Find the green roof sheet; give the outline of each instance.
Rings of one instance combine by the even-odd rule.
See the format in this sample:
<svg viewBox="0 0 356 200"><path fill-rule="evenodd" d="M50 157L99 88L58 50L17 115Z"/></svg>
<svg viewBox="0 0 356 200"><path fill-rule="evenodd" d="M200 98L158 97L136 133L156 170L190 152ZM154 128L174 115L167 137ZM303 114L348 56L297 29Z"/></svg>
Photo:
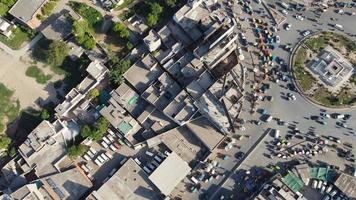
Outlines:
<svg viewBox="0 0 356 200"><path fill-rule="evenodd" d="M132 126L129 124L123 121L118 125L118 129L125 135L132 129Z"/></svg>
<svg viewBox="0 0 356 200"><path fill-rule="evenodd" d="M286 176L282 178L282 180L293 192L297 192L298 191L304 186L304 182L296 175L292 172L289 172Z"/></svg>
<svg viewBox="0 0 356 200"><path fill-rule="evenodd" d="M332 179L333 171L328 167L312 167L314 168L310 168L309 173L311 178L326 181L330 181Z"/></svg>
<svg viewBox="0 0 356 200"><path fill-rule="evenodd" d="M133 95L133 97L129 99L128 103L130 106L136 103L138 98L139 97L135 95L134 97Z"/></svg>

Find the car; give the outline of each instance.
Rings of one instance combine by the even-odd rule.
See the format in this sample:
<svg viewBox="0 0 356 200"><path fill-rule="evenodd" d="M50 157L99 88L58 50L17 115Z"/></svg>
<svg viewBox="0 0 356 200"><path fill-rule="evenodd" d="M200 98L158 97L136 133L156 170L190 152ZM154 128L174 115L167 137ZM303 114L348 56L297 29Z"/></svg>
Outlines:
<svg viewBox="0 0 356 200"><path fill-rule="evenodd" d="M351 119L352 116L349 114L345 114L343 120L347 120Z"/></svg>
<svg viewBox="0 0 356 200"><path fill-rule="evenodd" d="M320 113L321 116L327 118L331 118L330 114L324 113Z"/></svg>
<svg viewBox="0 0 356 200"><path fill-rule="evenodd" d="M287 11L283 9L282 11L281 11L283 15L287 16L288 14L288 12Z"/></svg>
<svg viewBox="0 0 356 200"><path fill-rule="evenodd" d="M235 154L235 158L239 160L243 158L245 154L245 153L241 151L240 151Z"/></svg>
<svg viewBox="0 0 356 200"><path fill-rule="evenodd" d="M301 34L305 37L307 36L310 35L311 32L307 30L308 31L305 31Z"/></svg>
<svg viewBox="0 0 356 200"><path fill-rule="evenodd" d="M341 14L345 13L344 12L343 9L340 9L336 11L336 13Z"/></svg>
<svg viewBox="0 0 356 200"><path fill-rule="evenodd" d="M280 36L276 35L275 37L276 43L280 43Z"/></svg>
<svg viewBox="0 0 356 200"><path fill-rule="evenodd" d="M288 100L296 100L296 98L294 94L292 93L287 93Z"/></svg>
<svg viewBox="0 0 356 200"><path fill-rule="evenodd" d="M284 27L286 31L289 31L290 30L292 25L288 23L286 23Z"/></svg>
<svg viewBox="0 0 356 200"><path fill-rule="evenodd" d="M347 125L344 123L340 122L336 122L337 125L344 128L347 128Z"/></svg>
<svg viewBox="0 0 356 200"><path fill-rule="evenodd" d="M303 21L304 18L300 15L295 15L295 18L301 21Z"/></svg>
<svg viewBox="0 0 356 200"><path fill-rule="evenodd" d="M277 32L277 28L274 26L272 26L271 29L272 32Z"/></svg>

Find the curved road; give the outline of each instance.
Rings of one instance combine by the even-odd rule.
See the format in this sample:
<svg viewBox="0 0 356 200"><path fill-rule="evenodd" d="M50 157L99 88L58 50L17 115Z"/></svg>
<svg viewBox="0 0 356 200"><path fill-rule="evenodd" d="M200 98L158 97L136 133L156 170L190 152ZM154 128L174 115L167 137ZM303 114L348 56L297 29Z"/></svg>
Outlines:
<svg viewBox="0 0 356 200"><path fill-rule="evenodd" d="M335 122L341 120L330 119L326 119L327 125L322 125L310 119L311 115L320 115L320 107L310 102L297 93L293 92L298 100L292 101L285 100L282 96L291 91L286 88L286 84L291 83L290 78L287 83L280 81L279 84L269 82L271 87L266 94L274 97L274 102L260 101L259 108L265 108L271 115L296 126L304 133L313 127L316 134L323 135L333 135L339 137L342 142L350 142L356 145L356 137L355 133L356 129L356 108L336 109L327 109L327 113L340 113L345 114L347 113L352 115L352 119L346 122L348 129L336 126ZM324 30L334 29L331 25L336 23L343 25L344 29L342 33L347 34L356 35L356 30L355 26L356 16L352 16L344 14L342 15L335 13L331 7L328 11L321 14L320 18L315 16L313 12L314 8L303 12L293 11L288 11L287 19L278 27L277 35L281 38L280 44L290 43L293 48L302 37L301 32L307 30L314 32ZM255 150L237 169L248 169L253 166L265 166L272 161L262 155L265 151L265 145L258 145ZM245 134L250 135L256 140L259 139L253 136L257 134L262 134L262 130L269 128L277 128L281 130L281 136L284 137L288 131L288 128L279 126L274 120L269 124L264 123L258 126L253 124L247 124ZM211 199L217 199L222 195L229 196L230 192L235 186L235 181L239 181L233 173L227 180L219 184L216 190L209 195ZM291 54L281 48L277 48L271 52L282 59L288 63ZM259 119L260 114L250 115L246 110L240 114L246 121ZM334 160L330 161L332 164L339 165L346 162L335 156ZM291 30L285 31L283 26L286 22L292 24ZM262 5L258 5L252 0L251 3L253 9L263 8ZM246 35L249 42L255 42L256 38L252 35ZM277 10L282 10L282 8L275 4L276 0L267 0L267 4L272 3L276 5ZM294 17L298 12L304 17L303 21L298 20ZM240 17L250 18L250 16L243 12L241 15L237 14ZM241 22L242 25L248 25L242 29L249 29L248 22ZM318 23L307 20L309 18L319 19ZM261 18L261 16L254 14L253 18ZM336 22L329 18L339 18ZM345 11L351 11L350 7L345 9ZM291 77L290 71L286 75ZM319 159L328 159L326 156ZM242 150L247 151L247 148L242 148ZM356 40L355 35L351 39ZM273 159L275 163L279 159ZM355 150L352 151L355 155Z"/></svg>

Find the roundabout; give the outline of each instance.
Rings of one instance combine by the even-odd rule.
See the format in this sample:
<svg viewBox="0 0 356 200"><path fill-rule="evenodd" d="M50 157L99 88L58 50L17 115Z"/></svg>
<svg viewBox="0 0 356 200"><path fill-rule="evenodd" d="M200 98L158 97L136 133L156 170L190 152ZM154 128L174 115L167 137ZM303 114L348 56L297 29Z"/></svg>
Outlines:
<svg viewBox="0 0 356 200"><path fill-rule="evenodd" d="M356 42L353 41L346 36L330 31L324 31L322 32L318 32L303 38L297 43L290 56L289 64L292 74L292 79L298 90L304 97L313 103L326 108L332 108L334 109L354 107L356 103L356 76L354 68L356 61Z"/></svg>

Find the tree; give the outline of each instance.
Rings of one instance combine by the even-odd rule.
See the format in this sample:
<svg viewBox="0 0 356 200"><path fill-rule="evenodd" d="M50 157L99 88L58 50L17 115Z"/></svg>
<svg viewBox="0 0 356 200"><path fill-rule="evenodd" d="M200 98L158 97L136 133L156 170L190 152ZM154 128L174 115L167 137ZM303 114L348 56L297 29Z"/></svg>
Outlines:
<svg viewBox="0 0 356 200"><path fill-rule="evenodd" d="M8 137L4 135L0 135L0 150L7 149L8 147L11 143L11 139Z"/></svg>
<svg viewBox="0 0 356 200"><path fill-rule="evenodd" d="M98 97L100 94L99 90L95 88L91 90L90 90L87 95L88 96L86 97L90 99Z"/></svg>
<svg viewBox="0 0 356 200"><path fill-rule="evenodd" d="M84 154L88 149L88 147L84 145L80 144L78 146L74 145L70 147L67 149L67 153L70 158L74 160L75 159L80 156L84 155Z"/></svg>
<svg viewBox="0 0 356 200"><path fill-rule="evenodd" d="M92 132L91 128L87 125L83 125L82 127L81 125L80 131L80 135L84 138L86 138L92 135Z"/></svg>
<svg viewBox="0 0 356 200"><path fill-rule="evenodd" d="M42 120L46 120L50 118L50 114L48 110L47 109L43 109L41 112L41 118Z"/></svg>
<svg viewBox="0 0 356 200"><path fill-rule="evenodd" d="M6 14L9 9L9 8L6 4L2 3L0 3L0 16L2 16Z"/></svg>
<svg viewBox="0 0 356 200"><path fill-rule="evenodd" d="M106 118L102 117L98 120L98 121L96 125L96 131L99 131L101 133L105 133L109 127L110 125L109 121Z"/></svg>
<svg viewBox="0 0 356 200"><path fill-rule="evenodd" d="M170 7L172 8L176 6L176 0L166 0L166 4Z"/></svg>
<svg viewBox="0 0 356 200"><path fill-rule="evenodd" d="M155 26L157 24L158 20L158 16L150 13L149 15L148 13L147 21L147 25L151 27Z"/></svg>
<svg viewBox="0 0 356 200"><path fill-rule="evenodd" d="M163 7L158 3L149 3L150 12L147 16L146 21L147 19L147 24L152 27L156 25L159 19L161 14L163 11Z"/></svg>
<svg viewBox="0 0 356 200"><path fill-rule="evenodd" d="M123 74L129 69L131 65L131 61L129 60L120 60L111 70L109 73L110 79L111 82L115 84L121 84L123 81Z"/></svg>
<svg viewBox="0 0 356 200"><path fill-rule="evenodd" d="M94 38L93 36L94 32L92 28L88 23L86 20L82 20L74 22L72 32L74 33L76 40L77 43L87 49L92 49L94 48L96 43Z"/></svg>
<svg viewBox="0 0 356 200"><path fill-rule="evenodd" d="M118 35L120 37L126 39L130 36L130 32L129 31L125 25L121 23L115 23L113 27L112 26L112 31Z"/></svg>
<svg viewBox="0 0 356 200"><path fill-rule="evenodd" d="M62 64L69 52L69 48L65 42L61 41L53 41L49 46L46 56L46 60L47 64L54 66L58 66L62 65Z"/></svg>
<svg viewBox="0 0 356 200"><path fill-rule="evenodd" d="M101 140L103 137L103 132L98 131L100 130L96 130L94 131L93 131L91 136L90 137L92 140L97 141Z"/></svg>
<svg viewBox="0 0 356 200"><path fill-rule="evenodd" d="M126 47L128 50L132 50L133 48L133 44L131 42L127 42Z"/></svg>

